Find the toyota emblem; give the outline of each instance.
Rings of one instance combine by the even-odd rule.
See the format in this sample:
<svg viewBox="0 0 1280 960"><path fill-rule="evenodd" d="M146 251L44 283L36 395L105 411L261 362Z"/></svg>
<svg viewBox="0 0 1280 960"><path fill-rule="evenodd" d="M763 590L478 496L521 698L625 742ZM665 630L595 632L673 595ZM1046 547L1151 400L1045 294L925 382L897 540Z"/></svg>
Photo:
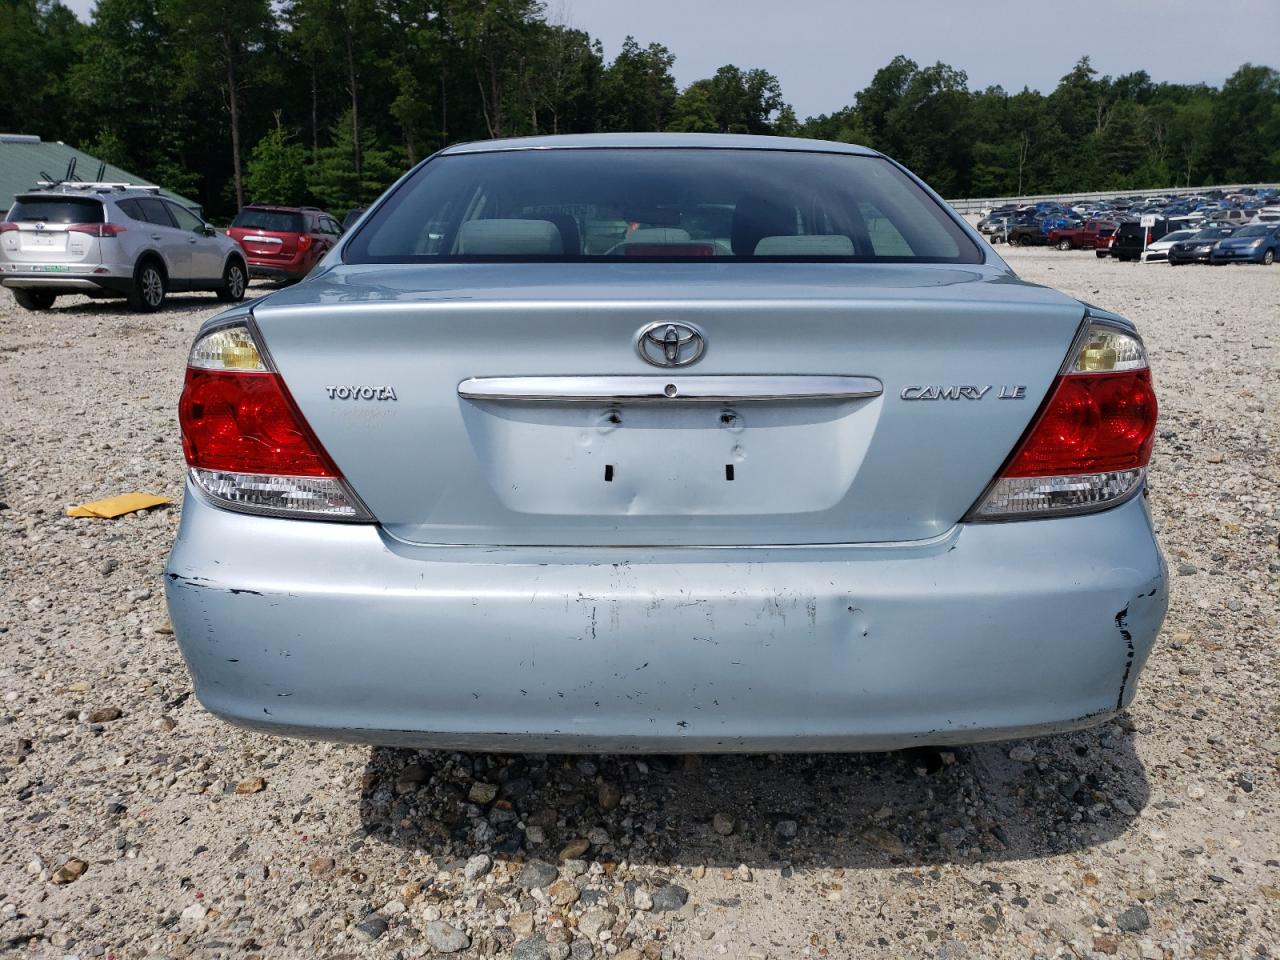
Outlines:
<svg viewBox="0 0 1280 960"><path fill-rule="evenodd" d="M636 349L641 358L653 365L661 367L677 367L690 365L701 358L706 348L706 338L699 329L689 324L674 322L656 322L645 326L640 332L636 341Z"/></svg>

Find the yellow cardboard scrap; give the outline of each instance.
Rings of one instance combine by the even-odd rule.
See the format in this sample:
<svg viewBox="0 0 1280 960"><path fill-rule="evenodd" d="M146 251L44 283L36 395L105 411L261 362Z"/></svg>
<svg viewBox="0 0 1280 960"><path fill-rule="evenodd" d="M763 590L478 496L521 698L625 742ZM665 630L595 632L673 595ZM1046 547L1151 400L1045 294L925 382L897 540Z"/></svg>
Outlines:
<svg viewBox="0 0 1280 960"><path fill-rule="evenodd" d="M71 517L114 518L143 509L172 502L171 498L142 493L130 493L80 505L67 509L67 515Z"/></svg>

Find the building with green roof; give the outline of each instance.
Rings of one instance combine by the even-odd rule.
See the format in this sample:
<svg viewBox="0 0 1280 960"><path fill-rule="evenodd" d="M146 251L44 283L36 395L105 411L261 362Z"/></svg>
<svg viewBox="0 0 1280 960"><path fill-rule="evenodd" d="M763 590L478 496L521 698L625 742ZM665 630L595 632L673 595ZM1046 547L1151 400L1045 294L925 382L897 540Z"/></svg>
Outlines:
<svg viewBox="0 0 1280 960"><path fill-rule="evenodd" d="M38 187L41 181L66 179L71 161L75 160L74 172L70 179L84 181L125 182L141 186L150 184L146 180L59 141L47 142L34 135L0 133L0 212L7 211L16 195L28 192ZM199 212L201 206L192 200L164 189L162 185L158 185L161 194Z"/></svg>

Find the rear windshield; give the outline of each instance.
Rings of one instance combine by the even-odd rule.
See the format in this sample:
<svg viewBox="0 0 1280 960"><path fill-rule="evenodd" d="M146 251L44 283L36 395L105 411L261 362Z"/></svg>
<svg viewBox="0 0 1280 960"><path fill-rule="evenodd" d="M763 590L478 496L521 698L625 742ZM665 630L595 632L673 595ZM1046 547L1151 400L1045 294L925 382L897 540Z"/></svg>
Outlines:
<svg viewBox="0 0 1280 960"><path fill-rule="evenodd" d="M347 263L471 261L695 260L771 260L978 263L983 253L946 210L896 167L882 158L814 152L708 148L569 148L448 155L419 167L360 227L343 254Z"/></svg>
<svg viewBox="0 0 1280 960"><path fill-rule="evenodd" d="M266 210L247 208L240 210L230 226L276 232L287 232L300 233L304 231L303 214L295 212Z"/></svg>
<svg viewBox="0 0 1280 960"><path fill-rule="evenodd" d="M24 197L17 200L8 212L8 221L13 222L42 222L58 224L87 223L104 223L104 213L102 204L98 200L76 198L54 197Z"/></svg>

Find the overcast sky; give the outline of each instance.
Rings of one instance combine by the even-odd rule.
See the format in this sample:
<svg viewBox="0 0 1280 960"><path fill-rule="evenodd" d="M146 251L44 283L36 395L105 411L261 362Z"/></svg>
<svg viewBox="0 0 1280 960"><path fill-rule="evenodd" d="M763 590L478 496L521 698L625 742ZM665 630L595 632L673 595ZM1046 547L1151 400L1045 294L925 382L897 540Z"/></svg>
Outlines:
<svg viewBox="0 0 1280 960"><path fill-rule="evenodd" d="M900 52L925 65L941 60L967 72L971 89L998 84L1013 92L1026 86L1048 92L1084 53L1101 73L1117 74L1145 68L1156 81L1220 83L1244 61L1280 67L1280 0L907 0L547 0L548 16L598 36L611 59L628 33L644 44L657 40L676 54L675 75L681 85L711 74L721 64L766 68L780 79L784 95L801 118L846 106L878 69ZM86 19L95 0L63 0Z"/></svg>

